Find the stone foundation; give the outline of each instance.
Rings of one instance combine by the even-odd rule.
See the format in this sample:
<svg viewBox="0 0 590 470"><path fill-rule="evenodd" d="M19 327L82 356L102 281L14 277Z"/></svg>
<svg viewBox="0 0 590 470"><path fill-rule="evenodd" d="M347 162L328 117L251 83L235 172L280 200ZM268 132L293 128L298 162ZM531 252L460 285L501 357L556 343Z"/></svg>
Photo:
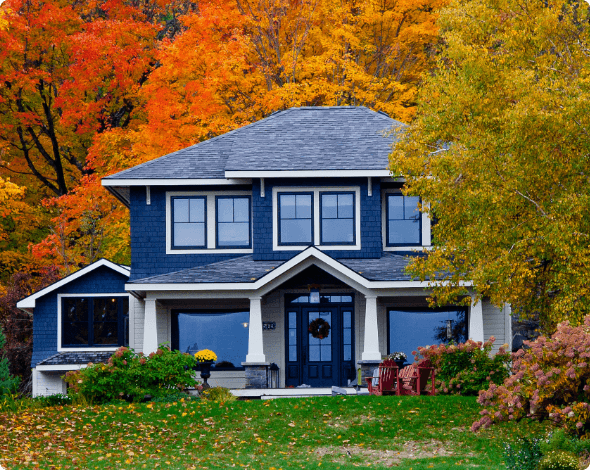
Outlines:
<svg viewBox="0 0 590 470"><path fill-rule="evenodd" d="M361 369L361 377L362 383L359 385L362 387L367 387L367 383L365 379L373 376L373 372L379 365L383 361L379 360L378 361L372 360L362 360L357 362Z"/></svg>
<svg viewBox="0 0 590 470"><path fill-rule="evenodd" d="M267 372L268 364L243 364L245 369L245 389L253 389L268 388L267 377Z"/></svg>

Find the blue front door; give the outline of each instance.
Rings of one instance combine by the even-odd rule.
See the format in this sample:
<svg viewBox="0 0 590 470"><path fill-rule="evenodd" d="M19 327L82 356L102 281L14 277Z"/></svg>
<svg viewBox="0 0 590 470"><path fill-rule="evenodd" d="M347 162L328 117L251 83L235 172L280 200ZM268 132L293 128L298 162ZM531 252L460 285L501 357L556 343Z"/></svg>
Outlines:
<svg viewBox="0 0 590 470"><path fill-rule="evenodd" d="M286 386L295 386L306 384L312 387L346 386L348 382L354 375L352 354L353 350L353 311L352 306L337 305L323 304L303 306L288 306L286 311L287 329L287 357ZM310 332L310 324L329 324L329 333L324 337L315 330Z"/></svg>

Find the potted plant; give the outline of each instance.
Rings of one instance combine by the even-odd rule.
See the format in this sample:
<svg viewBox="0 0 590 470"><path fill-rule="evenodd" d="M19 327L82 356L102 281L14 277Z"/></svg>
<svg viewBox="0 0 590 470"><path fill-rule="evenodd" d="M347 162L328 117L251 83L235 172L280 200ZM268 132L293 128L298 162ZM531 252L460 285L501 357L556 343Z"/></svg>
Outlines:
<svg viewBox="0 0 590 470"><path fill-rule="evenodd" d="M392 360L397 364L399 368L402 368L406 362L407 356L404 352L394 352L388 355L387 355L385 359Z"/></svg>
<svg viewBox="0 0 590 470"><path fill-rule="evenodd" d="M207 381L211 374L210 370L213 363L217 360L217 356L213 351L206 349L198 351L194 355L194 356L198 364L197 367L201 374L201 378L204 380L203 387L205 388L209 388L209 385Z"/></svg>

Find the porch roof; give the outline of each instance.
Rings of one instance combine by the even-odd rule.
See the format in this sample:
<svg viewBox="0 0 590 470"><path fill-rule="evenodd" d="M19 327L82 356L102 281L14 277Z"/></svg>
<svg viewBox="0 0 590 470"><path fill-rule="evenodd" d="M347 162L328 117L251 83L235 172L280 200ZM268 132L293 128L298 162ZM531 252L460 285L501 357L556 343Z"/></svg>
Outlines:
<svg viewBox="0 0 590 470"><path fill-rule="evenodd" d="M241 257L175 272L139 279L128 283L129 287L135 284L193 284L216 283L254 283L288 261L273 260L267 261L254 260L252 254ZM383 253L382 258L372 259L359 258L351 259L342 259L334 260L358 274L369 281L409 281L413 279L404 270L412 257L419 255L415 253Z"/></svg>
<svg viewBox="0 0 590 470"><path fill-rule="evenodd" d="M88 364L89 362L96 363L106 363L115 352L87 352L81 351L79 352L64 352L55 354L37 363L37 366L41 365L46 366L81 364Z"/></svg>

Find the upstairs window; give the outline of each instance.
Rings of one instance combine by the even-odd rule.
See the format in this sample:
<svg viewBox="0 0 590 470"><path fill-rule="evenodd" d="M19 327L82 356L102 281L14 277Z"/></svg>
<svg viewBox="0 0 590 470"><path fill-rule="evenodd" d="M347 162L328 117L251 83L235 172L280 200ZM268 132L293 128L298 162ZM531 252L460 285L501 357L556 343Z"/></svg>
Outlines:
<svg viewBox="0 0 590 470"><path fill-rule="evenodd" d="M279 193L278 198L279 236L279 244L284 245L311 245L313 242L313 212L312 207L313 197L313 193L298 193L296 194Z"/></svg>
<svg viewBox="0 0 590 470"><path fill-rule="evenodd" d="M179 249L188 248L202 248L206 247L206 197L175 197L171 199L172 209L172 239L173 248Z"/></svg>
<svg viewBox="0 0 590 470"><path fill-rule="evenodd" d="M129 346L129 296L111 297L62 297L62 309L61 313L62 323L62 347L106 347Z"/></svg>
<svg viewBox="0 0 590 470"><path fill-rule="evenodd" d="M335 244L339 245L355 243L354 193L324 193L321 193L321 203L320 207L321 215L321 245L330 245Z"/></svg>
<svg viewBox="0 0 590 470"><path fill-rule="evenodd" d="M229 248L236 247L247 248L251 246L250 233L250 197L243 197L218 196L216 199L217 207L217 248Z"/></svg>
<svg viewBox="0 0 590 470"><path fill-rule="evenodd" d="M400 193L394 193L392 194L387 194L386 215L387 213L386 228L387 246L421 245L421 219L420 212L418 208L420 197L406 196Z"/></svg>

